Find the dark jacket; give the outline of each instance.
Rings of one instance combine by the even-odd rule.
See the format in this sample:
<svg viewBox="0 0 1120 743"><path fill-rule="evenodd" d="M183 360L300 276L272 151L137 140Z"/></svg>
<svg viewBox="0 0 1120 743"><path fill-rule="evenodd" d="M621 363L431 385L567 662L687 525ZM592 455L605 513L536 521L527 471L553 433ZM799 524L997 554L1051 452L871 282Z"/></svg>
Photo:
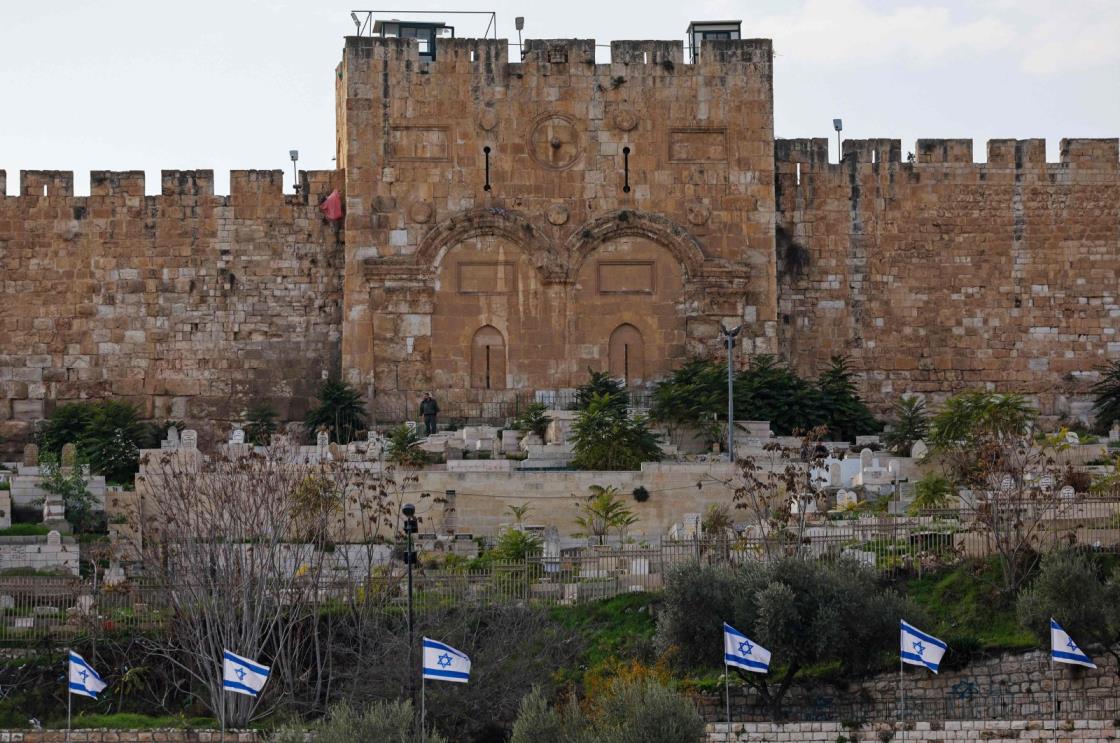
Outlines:
<svg viewBox="0 0 1120 743"><path fill-rule="evenodd" d="M439 406L434 398L428 398L426 399L422 399L420 403L420 413L425 416L438 414L439 410Z"/></svg>

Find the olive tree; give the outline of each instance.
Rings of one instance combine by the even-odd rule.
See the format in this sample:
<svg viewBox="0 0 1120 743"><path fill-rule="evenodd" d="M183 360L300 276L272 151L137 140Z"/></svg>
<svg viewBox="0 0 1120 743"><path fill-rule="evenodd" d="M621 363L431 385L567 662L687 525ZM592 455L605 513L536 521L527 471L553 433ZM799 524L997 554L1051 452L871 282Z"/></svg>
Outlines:
<svg viewBox="0 0 1120 743"><path fill-rule="evenodd" d="M679 668L713 668L723 664L722 622L729 623L772 652L773 664L769 675L739 672L744 681L757 691L776 719L782 718L782 701L802 670L816 664L838 662L845 673L854 674L876 669L890 650L897 649L898 625L904 615L909 621L921 621L916 609L897 593L880 585L874 571L850 560L828 563L785 557L773 562L750 562L741 567L683 564L670 571L667 581L663 608L659 615L656 639L659 648Z"/></svg>

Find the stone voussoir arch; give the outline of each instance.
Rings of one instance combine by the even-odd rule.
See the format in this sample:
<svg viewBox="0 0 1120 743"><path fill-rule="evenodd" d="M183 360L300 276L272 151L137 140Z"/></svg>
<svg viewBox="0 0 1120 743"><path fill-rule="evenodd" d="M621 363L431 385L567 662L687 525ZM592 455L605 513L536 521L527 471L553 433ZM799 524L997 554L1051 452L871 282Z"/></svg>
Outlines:
<svg viewBox="0 0 1120 743"><path fill-rule="evenodd" d="M413 258L413 262L422 269L436 271L449 250L466 240L476 237L494 236L503 238L518 246L530 259L532 264L546 280L564 278L565 272L556 247L548 235L523 214L518 211L497 207L471 209L457 213L434 227L423 237Z"/></svg>
<svg viewBox="0 0 1120 743"><path fill-rule="evenodd" d="M667 249L683 268L687 278L694 279L701 273L703 265L708 259L700 242L686 229L664 216L630 209L615 210L588 222L572 233L565 244L565 252L571 259L571 275L574 279L586 259L603 243L621 237L636 236L645 238Z"/></svg>

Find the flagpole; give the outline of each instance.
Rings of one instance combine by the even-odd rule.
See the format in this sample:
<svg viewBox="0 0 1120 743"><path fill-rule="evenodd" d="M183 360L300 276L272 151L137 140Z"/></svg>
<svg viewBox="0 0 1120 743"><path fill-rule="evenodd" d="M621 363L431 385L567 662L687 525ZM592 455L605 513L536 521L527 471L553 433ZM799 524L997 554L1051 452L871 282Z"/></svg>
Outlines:
<svg viewBox="0 0 1120 743"><path fill-rule="evenodd" d="M1057 743L1058 739L1058 712L1057 689L1056 666L1052 648L1050 661L1051 669L1052 693L1052 713L1054 726L1053 731L1053 740Z"/></svg>
<svg viewBox="0 0 1120 743"><path fill-rule="evenodd" d="M731 741L731 723L732 725L729 691L729 678L730 670L725 661L725 692L726 708L727 732L726 740Z"/></svg>
<svg viewBox="0 0 1120 743"><path fill-rule="evenodd" d="M904 674L904 663L900 654L899 683L900 707L900 717L901 739L902 743L905 743L906 734L905 711L905 697Z"/></svg>
<svg viewBox="0 0 1120 743"><path fill-rule="evenodd" d="M68 707L67 716L67 725L66 742L70 741L71 729L72 697L73 695L69 685L71 676L70 671L70 650L68 649L66 656L66 675Z"/></svg>
<svg viewBox="0 0 1120 743"><path fill-rule="evenodd" d="M425 692L426 682L422 673L421 686L421 743L424 743L426 732L426 724L425 720L426 716L426 709Z"/></svg>

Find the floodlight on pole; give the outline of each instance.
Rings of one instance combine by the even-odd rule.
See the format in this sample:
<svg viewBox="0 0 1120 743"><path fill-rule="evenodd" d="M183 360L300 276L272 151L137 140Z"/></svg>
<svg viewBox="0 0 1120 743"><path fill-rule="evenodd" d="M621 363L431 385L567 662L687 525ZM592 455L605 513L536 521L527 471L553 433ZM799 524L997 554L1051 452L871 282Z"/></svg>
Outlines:
<svg viewBox="0 0 1120 743"><path fill-rule="evenodd" d="M728 418L727 449L729 462L734 463L733 427L734 422L733 374L734 372L733 361L734 338L739 334L743 327L741 324L733 328L729 329L720 323L720 334L726 339L727 353L728 383Z"/></svg>
<svg viewBox="0 0 1120 743"><path fill-rule="evenodd" d="M294 149L289 151L289 155L293 165L293 185L296 193L300 192L300 185L298 181L297 164L299 157L299 151Z"/></svg>
<svg viewBox="0 0 1120 743"><path fill-rule="evenodd" d="M838 162L842 161L841 143L840 134L843 128L843 123L841 118L833 118L833 126L837 134L838 150Z"/></svg>
<svg viewBox="0 0 1120 743"><path fill-rule="evenodd" d="M358 17L356 13L352 11L350 15L352 20L355 24L356 28L356 34L360 36L361 26L361 22Z"/></svg>

